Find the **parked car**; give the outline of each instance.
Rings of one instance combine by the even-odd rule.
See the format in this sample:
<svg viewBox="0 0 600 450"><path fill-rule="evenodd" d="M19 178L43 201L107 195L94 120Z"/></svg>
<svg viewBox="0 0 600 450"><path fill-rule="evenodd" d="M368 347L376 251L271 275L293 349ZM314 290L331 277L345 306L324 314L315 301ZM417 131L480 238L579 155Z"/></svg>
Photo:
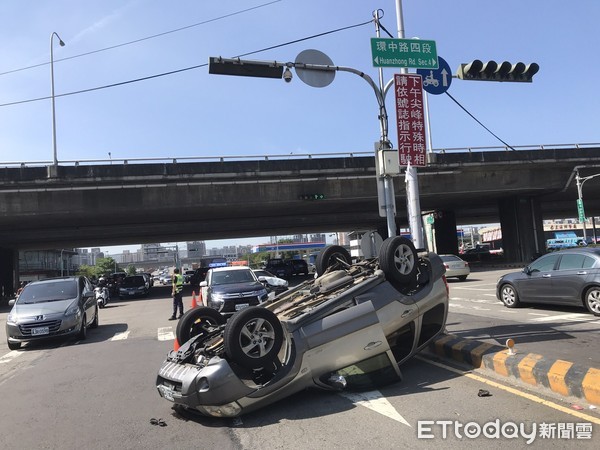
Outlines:
<svg viewBox="0 0 600 450"><path fill-rule="evenodd" d="M282 278L287 278L291 277L292 273L292 267L286 263L284 259L280 258L272 258L267 260L264 269L270 272L276 276Z"/></svg>
<svg viewBox="0 0 600 450"><path fill-rule="evenodd" d="M446 269L446 273L445 274L446 278L457 278L461 281L465 281L470 273L470 268L468 262L464 261L459 257L455 255L439 255L443 262Z"/></svg>
<svg viewBox="0 0 600 450"><path fill-rule="evenodd" d="M348 389L370 389L401 380L400 365L430 343L445 328L449 296L442 260L433 253L418 254L411 241L403 237L394 237L383 242L378 258L367 259L353 264L347 250L340 246L326 246L316 258L317 278L308 280L260 306L249 306L227 318L212 308L198 307L187 311L177 324L176 336L182 347L169 353L159 369L156 384L159 395L178 406L216 417L234 417L268 405L309 387L315 387L333 391Z"/></svg>
<svg viewBox="0 0 600 450"><path fill-rule="evenodd" d="M17 299L9 300L9 306L13 306L6 319L6 332L8 349L15 350L21 347L22 343L50 338L75 336L79 339L85 339L87 335L87 327L96 328L98 324L98 309L93 286L88 278L81 276L51 278L28 283L24 288Z"/></svg>
<svg viewBox="0 0 600 450"><path fill-rule="evenodd" d="M202 296L208 307L215 309L224 315L230 315L237 311L252 305L258 305L268 299L268 293L265 287L250 268L238 266L239 267L224 267L209 269L205 281L200 282L200 287Z"/></svg>
<svg viewBox="0 0 600 450"><path fill-rule="evenodd" d="M540 303L558 305L584 306L596 316L600 316L600 248L578 247L553 252L540 257L520 271L503 275L497 282L496 296L506 307L513 308L517 307L523 303Z"/></svg>
<svg viewBox="0 0 600 450"><path fill-rule="evenodd" d="M119 288L119 298L122 299L149 295L149 284L146 279L143 275L136 275L132 276L128 276L123 279Z"/></svg>
<svg viewBox="0 0 600 450"><path fill-rule="evenodd" d="M290 265L291 269L291 275L309 275L309 270L308 265L306 261L301 259L290 259L286 260L286 264Z"/></svg>
<svg viewBox="0 0 600 450"><path fill-rule="evenodd" d="M259 269L252 270L260 282L264 284L268 291L272 291L277 295L288 290L288 286L289 284L287 280L277 277L271 273L265 270Z"/></svg>
<svg viewBox="0 0 600 450"><path fill-rule="evenodd" d="M209 269L209 267L203 267L196 269L190 279L190 284L193 286L199 286L201 282L205 280Z"/></svg>
<svg viewBox="0 0 600 450"><path fill-rule="evenodd" d="M195 270L186 270L183 275L184 277L184 282L189 283L190 283L193 276L195 274Z"/></svg>
<svg viewBox="0 0 600 450"><path fill-rule="evenodd" d="M161 284L164 285L168 285L172 283L172 276L170 275L163 275L161 279Z"/></svg>

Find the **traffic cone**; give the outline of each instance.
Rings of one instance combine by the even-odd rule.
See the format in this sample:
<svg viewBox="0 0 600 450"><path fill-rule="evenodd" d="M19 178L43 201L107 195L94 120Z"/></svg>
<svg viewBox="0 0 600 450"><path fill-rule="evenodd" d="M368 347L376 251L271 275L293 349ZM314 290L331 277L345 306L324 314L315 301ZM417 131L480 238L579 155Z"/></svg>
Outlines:
<svg viewBox="0 0 600 450"><path fill-rule="evenodd" d="M195 292L194 290L192 293L192 300L191 307L192 309L197 307L198 306L197 304Z"/></svg>
<svg viewBox="0 0 600 450"><path fill-rule="evenodd" d="M173 351L175 351L175 352L179 350L180 346L177 338L176 337L174 343L174 347Z"/></svg>
<svg viewBox="0 0 600 450"><path fill-rule="evenodd" d="M199 304L202 306L204 306L204 303L202 295L202 290L199 290Z"/></svg>

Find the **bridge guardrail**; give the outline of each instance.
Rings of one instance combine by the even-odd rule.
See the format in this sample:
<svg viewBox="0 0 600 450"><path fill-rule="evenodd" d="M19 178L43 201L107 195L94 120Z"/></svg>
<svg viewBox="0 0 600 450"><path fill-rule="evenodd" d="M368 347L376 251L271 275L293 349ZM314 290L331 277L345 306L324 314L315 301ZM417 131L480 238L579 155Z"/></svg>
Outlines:
<svg viewBox="0 0 600 450"><path fill-rule="evenodd" d="M336 152L291 154L209 156L161 157L144 157L122 158L65 160L59 161L59 165L77 165L112 164L171 163L175 164L179 162L209 162L275 160L298 159L311 159L335 157L341 158L348 157L366 157L375 155L372 151L359 151L357 152ZM600 143L580 143L578 144L544 144L540 145L504 146L462 147L433 149L432 153L438 154L455 153L468 153L490 151L504 151L511 152L515 150L527 151L576 148L576 149L600 147ZM21 167L50 166L54 164L52 160L39 160L37 161L0 161L0 167Z"/></svg>

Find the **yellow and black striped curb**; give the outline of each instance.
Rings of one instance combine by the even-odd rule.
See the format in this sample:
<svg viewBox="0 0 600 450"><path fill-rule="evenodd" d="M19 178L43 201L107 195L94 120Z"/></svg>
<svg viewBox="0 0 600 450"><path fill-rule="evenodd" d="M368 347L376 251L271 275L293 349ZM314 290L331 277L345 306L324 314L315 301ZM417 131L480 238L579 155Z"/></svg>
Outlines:
<svg viewBox="0 0 600 450"><path fill-rule="evenodd" d="M461 338L457 336L448 334L441 334L430 344L430 348L435 354L469 364L476 368L485 368L505 377L513 377L533 386L542 386L564 396L572 396L583 399L593 405L600 406L600 369L583 366L559 359L546 358L542 355L531 353L522 353L510 354L509 350L504 347L475 340Z"/></svg>

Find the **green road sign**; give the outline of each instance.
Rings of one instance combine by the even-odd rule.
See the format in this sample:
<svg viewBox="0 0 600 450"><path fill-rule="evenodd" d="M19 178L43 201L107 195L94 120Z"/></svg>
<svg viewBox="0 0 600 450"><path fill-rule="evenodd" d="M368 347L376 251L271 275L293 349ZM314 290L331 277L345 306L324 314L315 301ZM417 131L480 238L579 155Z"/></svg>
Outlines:
<svg viewBox="0 0 600 450"><path fill-rule="evenodd" d="M583 204L583 200L581 199L577 199L577 204L578 216L579 222L585 222L585 216Z"/></svg>
<svg viewBox="0 0 600 450"><path fill-rule="evenodd" d="M373 63L373 67L400 67L411 68L438 69L438 59L435 41L428 40L412 39L371 38L371 44Z"/></svg>

